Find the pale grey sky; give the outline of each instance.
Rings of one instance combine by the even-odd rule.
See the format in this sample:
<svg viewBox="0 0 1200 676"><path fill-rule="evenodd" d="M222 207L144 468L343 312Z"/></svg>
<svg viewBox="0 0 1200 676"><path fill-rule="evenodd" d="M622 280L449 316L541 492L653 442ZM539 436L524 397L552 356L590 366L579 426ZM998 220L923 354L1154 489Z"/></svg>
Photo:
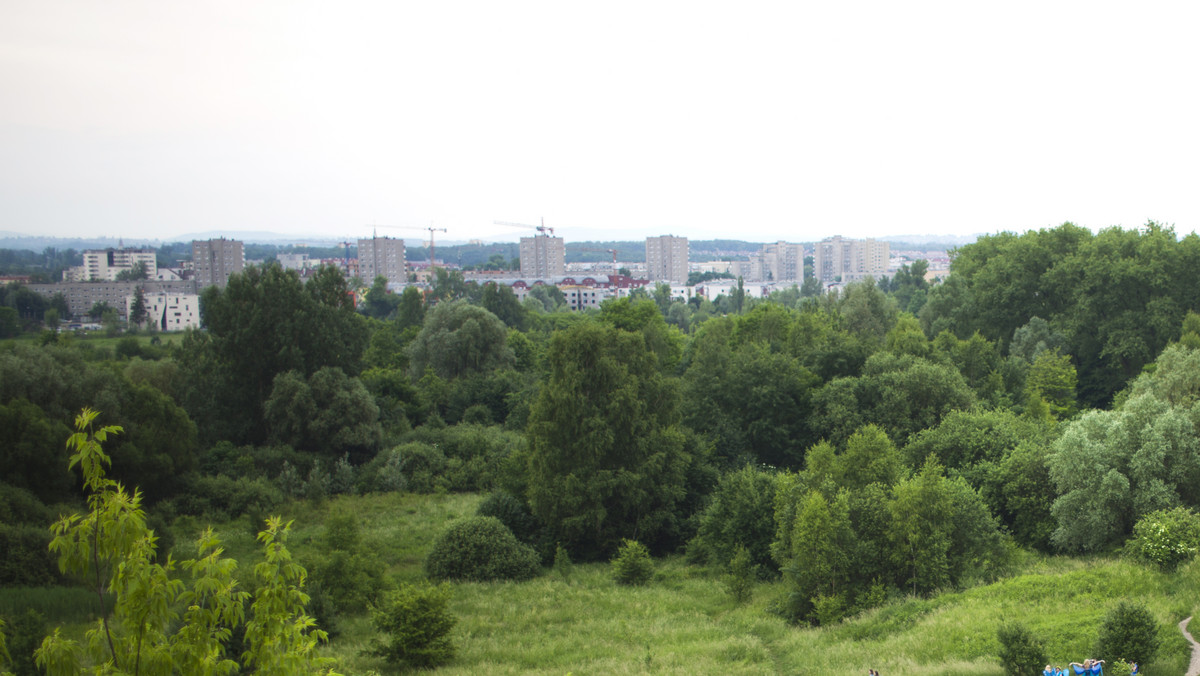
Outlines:
<svg viewBox="0 0 1200 676"><path fill-rule="evenodd" d="M810 240L830 235L963 234L1054 226L1068 219L1088 227L1139 226L1149 219L1175 224L1181 234L1200 228L1200 182L1199 11L1194 3L1018 2L502 2L53 0L5 0L0 9L0 232L164 238L217 228L355 237L369 235L368 223L447 227L447 240L514 234L491 221L545 222L567 239L628 238L670 233L702 238ZM418 239L418 230L379 232Z"/></svg>

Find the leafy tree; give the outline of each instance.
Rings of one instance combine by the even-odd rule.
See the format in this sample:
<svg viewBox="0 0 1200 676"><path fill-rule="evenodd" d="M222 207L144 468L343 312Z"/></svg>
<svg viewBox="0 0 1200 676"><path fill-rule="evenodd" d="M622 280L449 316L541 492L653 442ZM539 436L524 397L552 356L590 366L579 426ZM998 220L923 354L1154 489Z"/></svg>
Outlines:
<svg viewBox="0 0 1200 676"><path fill-rule="evenodd" d="M396 309L396 319L398 326L402 329L421 326L424 320L425 308L424 299L420 291L414 286L407 286L401 295L399 303Z"/></svg>
<svg viewBox="0 0 1200 676"><path fill-rule="evenodd" d="M1120 600L1106 615L1101 625L1096 648L1098 654L1112 656L1130 662L1145 664L1154 660L1160 646L1158 631L1158 623L1151 612L1144 606Z"/></svg>
<svg viewBox="0 0 1200 676"><path fill-rule="evenodd" d="M520 302L509 286L492 283L484 284L482 295L482 306L503 321L508 327L522 331L526 329L528 321L528 311Z"/></svg>
<svg viewBox="0 0 1200 676"><path fill-rule="evenodd" d="M1042 671L1046 660L1045 647L1025 625L1018 623L1000 625L997 634L1000 645L999 656L1001 664L1008 676L1038 676Z"/></svg>
<svg viewBox="0 0 1200 676"><path fill-rule="evenodd" d="M381 275L374 279L371 287L364 296L363 303L359 310L367 316L378 319L388 319L395 311L402 300L387 290L387 278Z"/></svg>
<svg viewBox="0 0 1200 676"><path fill-rule="evenodd" d="M792 539L792 549L788 564L783 570L790 583L790 591L783 610L785 616L794 621L817 621L817 602L820 597L833 597L839 594L847 580L852 563L849 558L853 538L845 495L841 495L831 503L817 490L809 493L797 512Z"/></svg>
<svg viewBox="0 0 1200 676"><path fill-rule="evenodd" d="M1053 416L1060 420L1069 418L1076 413L1077 407L1075 398L1076 372L1068 356L1042 350L1034 360L1027 375L1027 386L1030 392L1034 392L1046 402Z"/></svg>
<svg viewBox="0 0 1200 676"><path fill-rule="evenodd" d="M231 277L224 290L214 286L205 289L201 301L201 312L208 334L188 334L180 354L182 378L188 384L182 396L186 406L209 436L245 443L266 441L267 429L262 425L263 407L279 374L295 370L307 378L324 367L338 367L349 376L357 375L368 339L366 319L354 312L353 303L341 273L333 267L324 267L304 286L295 271L286 271L276 265L253 267Z"/></svg>
<svg viewBox="0 0 1200 676"><path fill-rule="evenodd" d="M727 591L737 604L742 604L749 600L752 594L755 575L755 568L748 550L744 547L738 546L728 565L724 583Z"/></svg>
<svg viewBox="0 0 1200 676"><path fill-rule="evenodd" d="M690 545L708 558L711 563L728 564L738 551L745 550L750 558L750 564L765 571L777 568L771 557L770 547L774 534L773 523L763 516L773 512L775 496L775 478L772 473L750 466L746 466L739 470L725 474L714 492L708 505L700 516L697 536Z"/></svg>
<svg viewBox="0 0 1200 676"><path fill-rule="evenodd" d="M263 674L329 673L326 660L316 657L315 646L326 637L304 612L304 569L292 561L284 543L289 526L271 518L259 538L264 545L265 560L254 567L254 594L237 589L236 562L221 558L221 545L209 528L197 541L198 559L183 561L179 566L191 576L191 583L171 576L175 563L168 557L165 563L155 563L156 537L146 524L139 491L129 494L120 484L104 476L110 460L101 447L108 437L123 432L119 426L92 427L98 413L85 408L76 419L76 431L68 440L71 467L79 466L88 492L88 513L63 517L52 528L51 550L58 554L61 569L86 581L100 597L101 618L87 636L86 649L62 636L60 629L45 639L36 653L38 666L52 674L83 673L85 664L93 674L173 673L237 673L240 664L224 656L232 631L244 623L246 601L251 603L252 618L246 622L244 664ZM114 608L106 610L104 590L114 597Z"/></svg>
<svg viewBox="0 0 1200 676"><path fill-rule="evenodd" d="M374 455L382 442L382 431L379 422L379 408L363 384L357 378L349 378L341 369L328 367L319 370L306 380L295 370L277 376L270 396L264 404L264 421L269 429L269 439L274 443L288 444L296 448L335 457L348 453L359 463Z"/></svg>
<svg viewBox="0 0 1200 676"><path fill-rule="evenodd" d="M1063 333L1053 330L1048 322L1039 317L1035 316L1030 318L1028 323L1014 331L1009 348L1009 354L1020 358L1032 364L1037 357L1043 352L1061 352L1066 349L1067 339Z"/></svg>
<svg viewBox="0 0 1200 676"><path fill-rule="evenodd" d="M18 312L15 308L6 306L0 306L0 338L10 338L19 335L21 330Z"/></svg>
<svg viewBox="0 0 1200 676"><path fill-rule="evenodd" d="M622 538L636 535L651 544L671 531L678 517L674 510L685 499L687 471L692 459L684 433L678 428L678 395L676 387L659 370L658 360L648 348L644 334L624 331L602 322L585 321L553 335L547 356L549 373L530 412L528 429L529 445L528 496L533 513L548 527L551 541L561 542L576 557L595 560L613 551Z"/></svg>
<svg viewBox="0 0 1200 676"><path fill-rule="evenodd" d="M464 301L441 302L431 309L420 332L409 347L410 369L414 379L419 378L429 366L438 377L450 379L470 373L484 372L513 364L513 354L507 346L507 329L502 321L486 309L471 305Z"/></svg>
<svg viewBox="0 0 1200 676"><path fill-rule="evenodd" d="M385 640L373 639L367 654L382 657L390 663L417 668L431 668L449 661L453 657L454 649L450 634L457 620L449 613L448 606L452 591L448 585L418 587L403 582L397 590L388 594L380 605L372 608L372 622L376 630L385 636Z"/></svg>
<svg viewBox="0 0 1200 676"><path fill-rule="evenodd" d="M149 276L146 264L140 260L129 268L118 272L114 281L122 282L146 280Z"/></svg>

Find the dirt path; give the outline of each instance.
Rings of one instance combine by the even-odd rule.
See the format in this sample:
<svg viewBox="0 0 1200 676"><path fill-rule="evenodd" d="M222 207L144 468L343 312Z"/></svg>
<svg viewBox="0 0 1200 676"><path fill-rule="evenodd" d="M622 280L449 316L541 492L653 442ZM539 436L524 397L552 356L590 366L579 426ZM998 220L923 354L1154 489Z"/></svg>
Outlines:
<svg viewBox="0 0 1200 676"><path fill-rule="evenodd" d="M1186 639L1192 646L1192 654L1190 664L1185 676L1200 676L1200 646L1187 630L1187 625L1192 618L1190 616L1179 623L1179 628Z"/></svg>

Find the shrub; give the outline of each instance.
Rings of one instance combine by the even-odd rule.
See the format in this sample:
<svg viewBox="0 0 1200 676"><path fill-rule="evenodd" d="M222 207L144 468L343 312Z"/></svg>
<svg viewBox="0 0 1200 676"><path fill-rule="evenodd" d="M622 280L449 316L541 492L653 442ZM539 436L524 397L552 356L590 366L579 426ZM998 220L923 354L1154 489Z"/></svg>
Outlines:
<svg viewBox="0 0 1200 676"><path fill-rule="evenodd" d="M483 581L503 579L522 581L533 577L538 573L539 558L533 547L520 543L504 524L494 517L475 516L454 524L437 538L425 563L425 570L431 578L445 580Z"/></svg>
<svg viewBox="0 0 1200 676"><path fill-rule="evenodd" d="M394 450L400 453L401 467L410 490L417 493L433 493L437 485L437 479L443 475L447 465L445 455L437 448L421 442L409 442L398 447Z"/></svg>
<svg viewBox="0 0 1200 676"><path fill-rule="evenodd" d="M1161 510L1150 513L1141 518L1134 527L1132 536L1125 544L1126 553L1137 560L1171 570L1194 557L1200 549L1200 517L1188 508L1179 507L1169 510Z"/></svg>
<svg viewBox="0 0 1200 676"><path fill-rule="evenodd" d="M511 494L502 490L497 490L488 495L477 507L476 514L480 516L491 516L500 520L521 542L532 543L537 529L537 522L522 502Z"/></svg>
<svg viewBox="0 0 1200 676"><path fill-rule="evenodd" d="M1044 646L1027 627L1019 623L1010 623L998 627L997 636L1000 644L999 657L1006 674L1010 676L1035 676L1042 672L1046 659Z"/></svg>
<svg viewBox="0 0 1200 676"><path fill-rule="evenodd" d="M649 582L653 574L653 562L646 547L637 541L625 539L612 562L613 577L618 584L629 585L643 585Z"/></svg>
<svg viewBox="0 0 1200 676"><path fill-rule="evenodd" d="M573 564L566 549L560 543L556 548L553 564L554 571L564 582L568 582L573 571Z"/></svg>
<svg viewBox="0 0 1200 676"><path fill-rule="evenodd" d="M738 546L728 566L728 572L724 579L726 589L735 602L739 604L746 602L750 597L752 593L755 574L755 567L751 560L750 551L743 546Z"/></svg>
<svg viewBox="0 0 1200 676"><path fill-rule="evenodd" d="M1097 644L1097 654L1110 658L1143 664L1151 662L1157 653L1159 647L1158 624L1149 610L1144 606L1122 601L1107 613L1100 628Z"/></svg>
<svg viewBox="0 0 1200 676"><path fill-rule="evenodd" d="M768 516L774 513L775 479L772 473L758 468L747 467L723 476L709 503L700 516L697 535L689 548L695 557L723 567L730 562L740 547L747 549L752 563L760 573L771 574L778 568L770 553L770 547L775 535L774 521Z"/></svg>
<svg viewBox="0 0 1200 676"><path fill-rule="evenodd" d="M10 526L0 523L0 566L0 586L41 586L53 584L59 579L56 563L48 547L51 540L50 534L45 528L28 526Z"/></svg>
<svg viewBox="0 0 1200 676"><path fill-rule="evenodd" d="M452 592L448 585L418 587L403 583L399 589L386 595L381 605L371 608L373 626L386 637L385 641L373 638L372 647L366 654L384 658L390 663L406 665L417 668L433 667L448 661L453 657L454 648L449 635L457 620L446 609Z"/></svg>

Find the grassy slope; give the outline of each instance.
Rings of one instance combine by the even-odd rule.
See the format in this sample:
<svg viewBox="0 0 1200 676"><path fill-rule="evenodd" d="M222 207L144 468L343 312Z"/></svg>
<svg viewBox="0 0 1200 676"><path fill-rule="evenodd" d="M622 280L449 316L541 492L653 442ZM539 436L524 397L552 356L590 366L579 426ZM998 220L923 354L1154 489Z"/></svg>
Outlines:
<svg viewBox="0 0 1200 676"><path fill-rule="evenodd" d="M810 674L863 673L873 667L888 675L1001 676L996 657L995 627L1008 619L1024 622L1045 641L1050 660L1061 664L1090 655L1100 619L1111 604L1122 598L1145 602L1160 619L1163 644L1159 660L1142 671L1149 676L1183 674L1187 663L1187 647L1174 625L1200 604L1200 563L1169 576L1114 559L1034 559L1021 574L996 583L929 599L903 599L828 629L793 628L764 609L783 592L783 583L759 584L750 603L738 606L729 599L716 574L674 559L659 562L655 581L645 588L622 588L612 583L606 564L576 565L568 581L549 573L528 583L457 584L452 608L459 621L453 636L459 652L453 663L437 671L442 674ZM450 521L472 514L480 498L473 495L390 495L336 499L319 505L297 503L283 513L296 522L288 544L302 563L319 552L323 522L331 513L348 512L359 517L365 541L373 542L396 579L421 579L421 564L434 538ZM359 655L374 634L366 615L341 619L342 634L325 650L340 659L342 674L392 673L384 662ZM247 574L259 555L245 518L216 526L229 553ZM175 556L190 557L186 543L191 533L178 532ZM83 626L73 625L67 630L81 633Z"/></svg>
<svg viewBox="0 0 1200 676"><path fill-rule="evenodd" d="M1062 663L1090 656L1099 622L1110 605L1120 598L1144 601L1162 621L1163 648L1160 659L1143 671L1147 674L1182 674L1187 665L1187 647L1174 625L1200 603L1200 564L1170 576L1111 559L1084 560L1059 557L1033 560L1023 574L996 583L929 599L905 599L828 629L797 629L766 612L767 605L784 591L781 583L759 585L751 602L738 607L728 598L717 575L675 559L659 562L655 582L646 588L621 588L613 583L604 564L577 565L569 582L549 574L528 583L456 584L453 611L460 620L453 635L459 652L454 662L438 671L445 674L628 674L652 672L670 674L820 674L865 672L874 667L886 674L1000 676L995 628L1004 621L1019 619L1044 639L1051 661ZM479 497L467 495L389 495L338 499L320 506L297 505L293 548L301 560L315 551L326 514L346 510L360 516L364 539L374 541L394 577L409 580L421 579L421 563L434 537L453 519L472 514ZM389 671L383 662L358 655L374 633L365 617L342 619L342 634L327 650L340 658L346 674ZM221 530L238 560L253 560L248 525L238 521Z"/></svg>

